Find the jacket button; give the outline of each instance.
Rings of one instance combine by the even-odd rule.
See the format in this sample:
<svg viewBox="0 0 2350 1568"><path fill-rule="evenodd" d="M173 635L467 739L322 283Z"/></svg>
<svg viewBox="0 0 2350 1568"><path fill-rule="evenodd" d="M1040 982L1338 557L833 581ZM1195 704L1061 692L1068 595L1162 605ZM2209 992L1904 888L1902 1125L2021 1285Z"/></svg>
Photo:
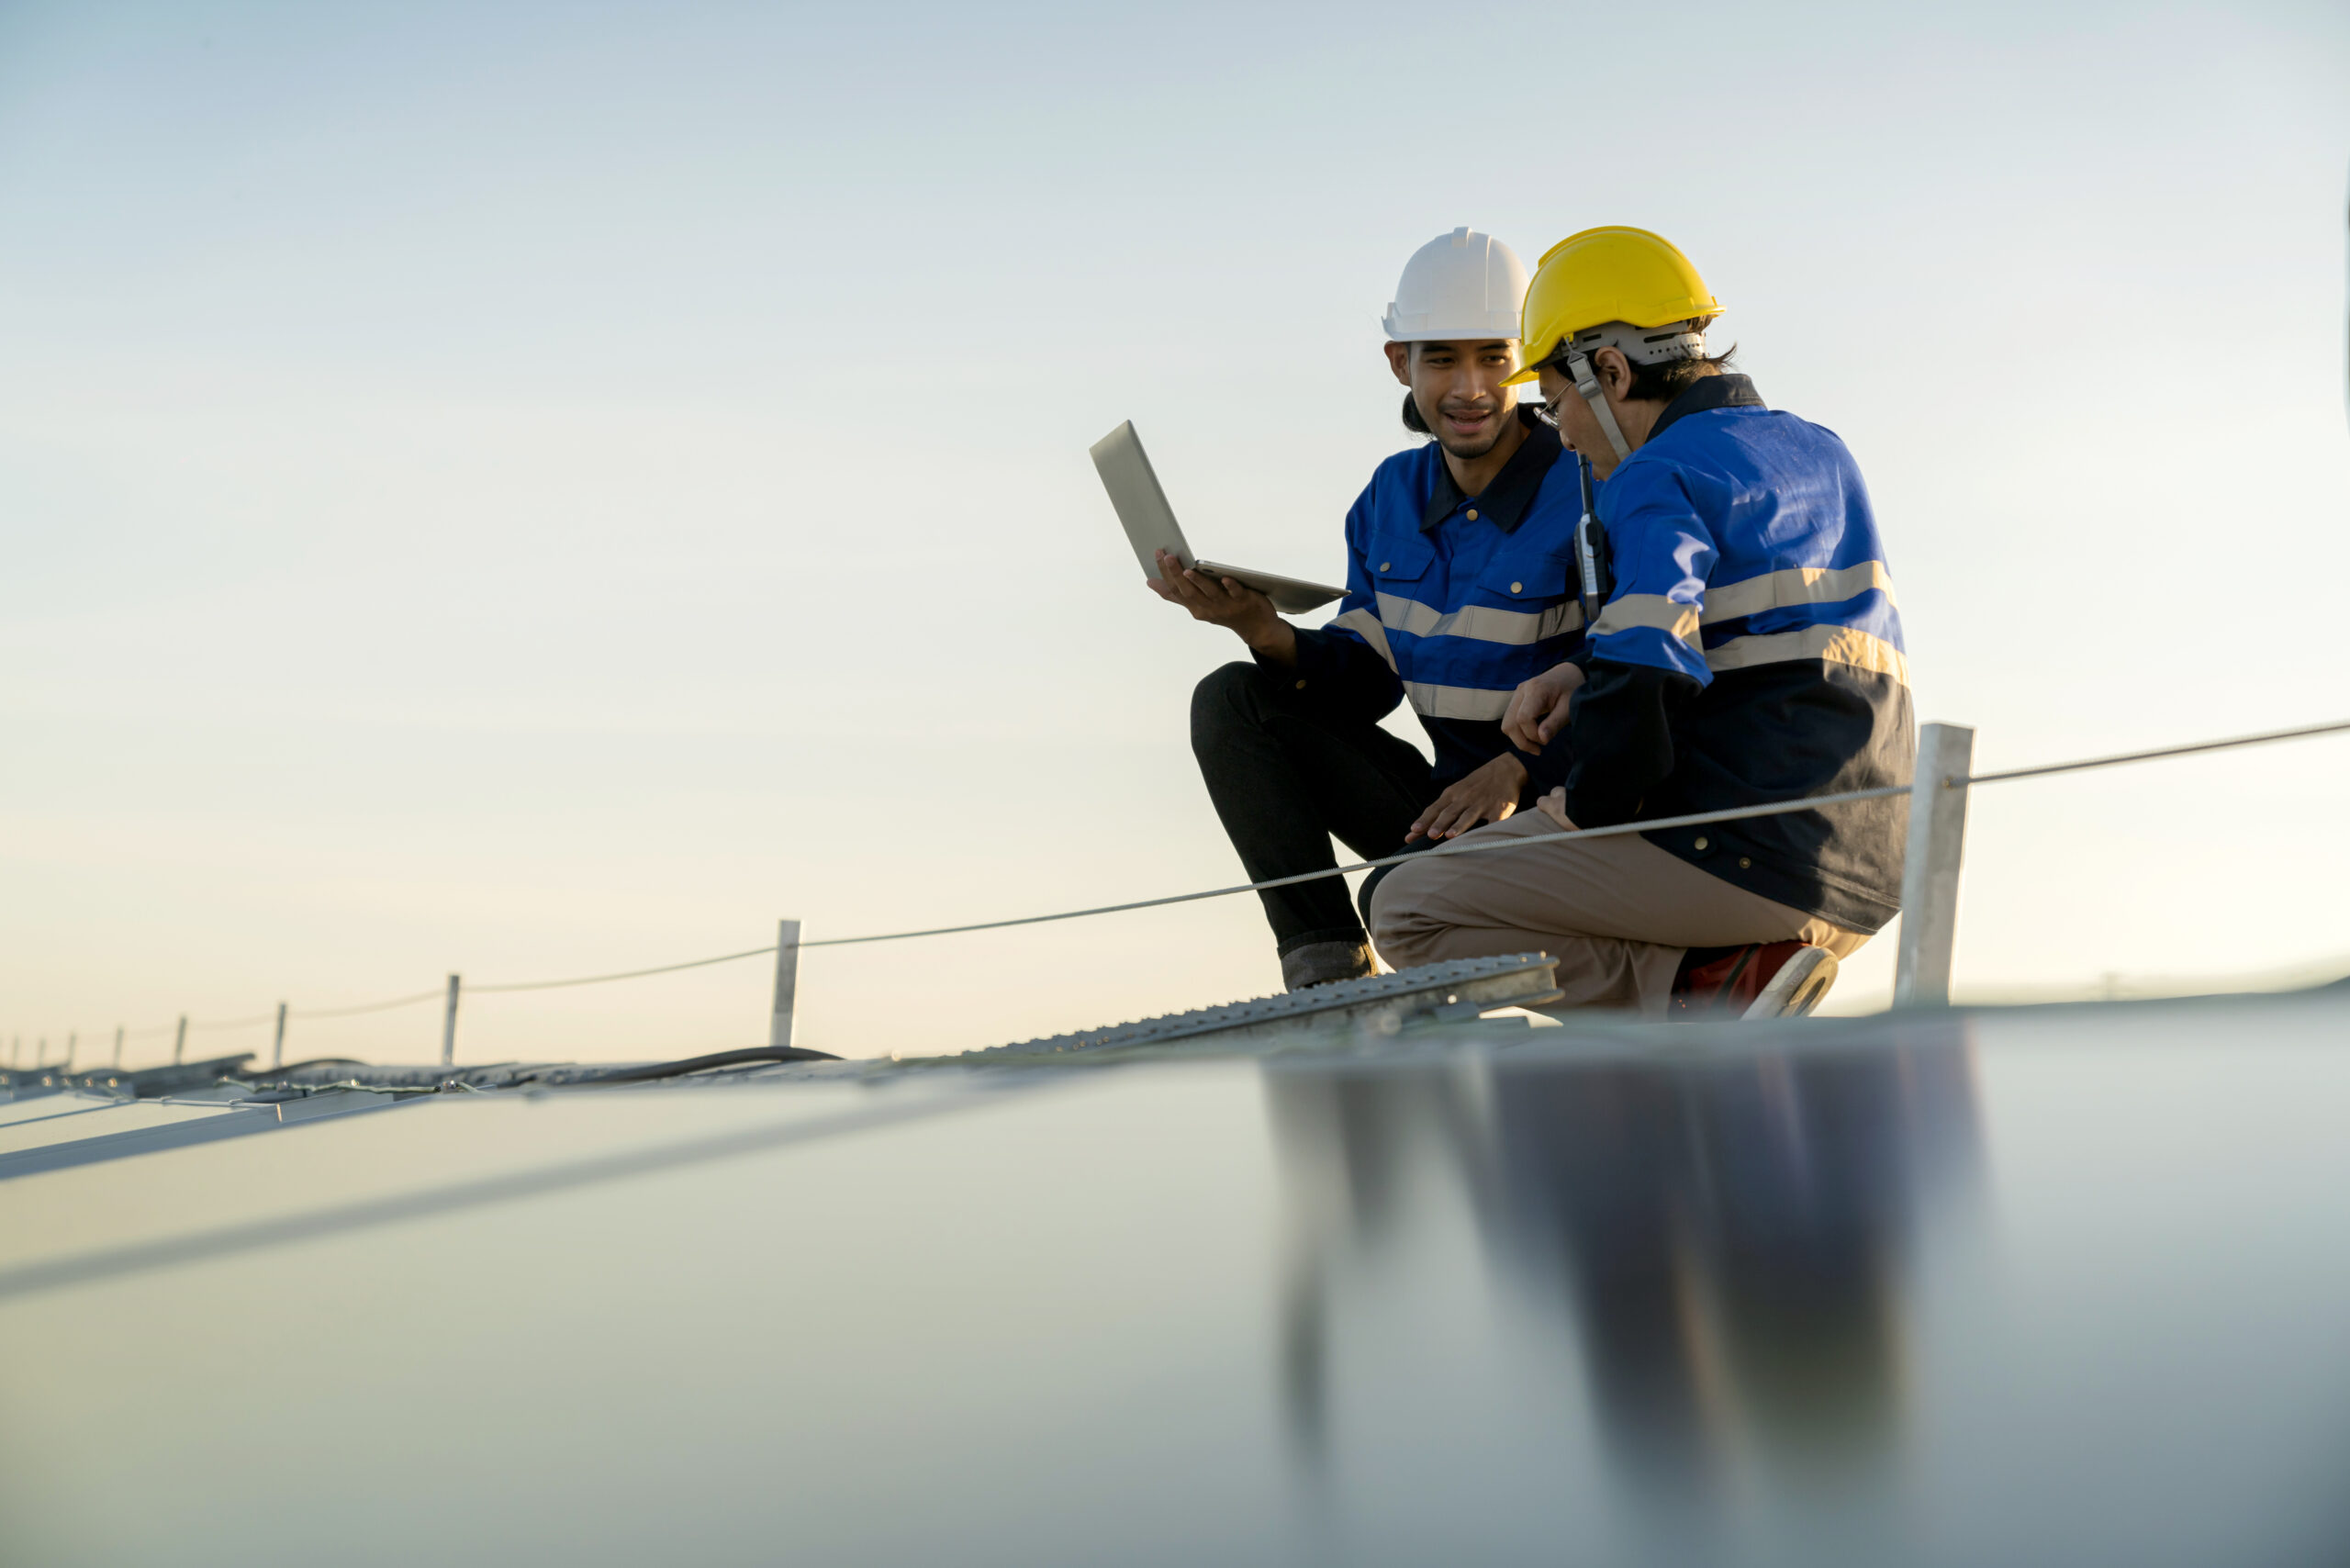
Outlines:
<svg viewBox="0 0 2350 1568"><path fill-rule="evenodd" d="M1466 511L1466 519L1472 521L1477 520L1479 516L1477 510L1472 507Z"/></svg>
<svg viewBox="0 0 2350 1568"><path fill-rule="evenodd" d="M1751 868L1751 862L1750 857L1742 857L1739 858L1739 865L1741 869Z"/></svg>
<svg viewBox="0 0 2350 1568"><path fill-rule="evenodd" d="M1708 846L1708 839L1704 836L1698 836L1694 841L1694 847L1699 851L1705 851Z"/></svg>
<svg viewBox="0 0 2350 1568"><path fill-rule="evenodd" d="M1304 690L1306 687L1307 683L1305 679L1301 678L1295 681L1295 689Z"/></svg>
<svg viewBox="0 0 2350 1568"><path fill-rule="evenodd" d="M1519 594L1522 590L1522 582L1513 582L1510 586L1510 591L1514 594Z"/></svg>
<svg viewBox="0 0 2350 1568"><path fill-rule="evenodd" d="M1390 568L1390 563L1382 562L1379 568L1382 573L1387 572Z"/></svg>

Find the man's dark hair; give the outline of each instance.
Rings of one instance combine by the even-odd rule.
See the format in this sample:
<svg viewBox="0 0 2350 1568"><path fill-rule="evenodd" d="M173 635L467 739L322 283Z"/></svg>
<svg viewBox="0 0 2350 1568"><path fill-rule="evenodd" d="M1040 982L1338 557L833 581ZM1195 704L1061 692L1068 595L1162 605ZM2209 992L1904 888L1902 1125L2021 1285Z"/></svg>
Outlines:
<svg viewBox="0 0 2350 1568"><path fill-rule="evenodd" d="M1669 402L1705 374L1705 366L1722 371L1731 370L1737 344L1718 354L1632 366L1632 378L1626 395L1628 399ZM1416 395L1407 389L1402 404L1401 419L1405 430L1416 435L1431 437L1434 433L1416 407Z"/></svg>
<svg viewBox="0 0 2350 1568"><path fill-rule="evenodd" d="M1729 370L1738 347L1734 344L1720 354L1631 366L1632 377L1625 396L1629 399L1669 402L1707 373L1707 369Z"/></svg>

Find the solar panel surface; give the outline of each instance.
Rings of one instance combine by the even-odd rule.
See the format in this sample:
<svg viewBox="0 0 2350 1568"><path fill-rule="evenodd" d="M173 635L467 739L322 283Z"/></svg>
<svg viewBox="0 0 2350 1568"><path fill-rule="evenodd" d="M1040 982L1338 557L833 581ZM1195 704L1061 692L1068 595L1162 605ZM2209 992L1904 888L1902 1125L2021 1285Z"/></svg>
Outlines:
<svg viewBox="0 0 2350 1568"><path fill-rule="evenodd" d="M9 1560L31 1562L1154 1562L2302 1563L2350 1555L2350 993L2031 1011L1719 1030L1441 1030L1302 1055L933 1070L853 1081L438 1096L0 1181L0 1511ZM6 1106L0 1137L54 1136L52 1096ZM166 1122L258 1113L181 1105Z"/></svg>

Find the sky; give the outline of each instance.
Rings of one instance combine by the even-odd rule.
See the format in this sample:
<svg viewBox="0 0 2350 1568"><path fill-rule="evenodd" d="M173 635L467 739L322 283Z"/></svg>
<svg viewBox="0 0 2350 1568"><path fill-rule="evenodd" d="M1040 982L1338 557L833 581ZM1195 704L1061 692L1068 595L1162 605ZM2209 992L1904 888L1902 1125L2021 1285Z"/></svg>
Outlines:
<svg viewBox="0 0 2350 1568"><path fill-rule="evenodd" d="M641 968L758 946L789 916L813 939L1047 912L1239 881L1188 749L1189 689L1239 644L1147 596L1084 450L1133 418L1197 548L1310 578L1342 573L1341 519L1378 461L1405 445L1377 325L1407 255L1460 223L1496 233L1527 258L1591 224L1638 223L1673 237L1729 308L1717 326L1768 400L1839 431L1866 473L1891 554L1921 719L1975 725L1978 767L2000 767L2350 716L2330 601L2350 571L2344 224L2350 162L2350 13L2335 5L1485 6L558 4L0 4L0 1041L159 1061L185 1014L191 1055L268 1047L256 1016L293 1004L287 1055L427 1060L442 1027L432 1004L336 1021L299 1014L420 991ZM2350 970L2349 739L1980 790L1970 822L1954 981L1961 999L2147 992ZM959 1049L1269 992L1279 970L1251 899L990 934L806 952L800 1042L853 1056ZM765 1043L771 973L759 958L627 984L465 1000L460 1059L643 1058ZM1851 960L1831 1008L1872 1010L1890 993L1891 933Z"/></svg>

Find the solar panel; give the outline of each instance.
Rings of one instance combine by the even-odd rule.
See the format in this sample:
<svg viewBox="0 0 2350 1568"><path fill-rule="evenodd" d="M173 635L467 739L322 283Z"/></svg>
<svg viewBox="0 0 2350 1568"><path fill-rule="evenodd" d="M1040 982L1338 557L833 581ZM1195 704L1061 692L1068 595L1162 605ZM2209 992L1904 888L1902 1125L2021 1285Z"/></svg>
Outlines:
<svg viewBox="0 0 2350 1568"><path fill-rule="evenodd" d="M2290 1562L2338 1557L2350 1536L2338 1479L2350 1439L2350 1278L2337 1242L2350 1218L2350 996L1822 1020L1753 1028L1428 1028L1095 1070L983 1064L708 1088L455 1093L14 1180L0 1244L2 1504L23 1561L1126 1562Z"/></svg>

